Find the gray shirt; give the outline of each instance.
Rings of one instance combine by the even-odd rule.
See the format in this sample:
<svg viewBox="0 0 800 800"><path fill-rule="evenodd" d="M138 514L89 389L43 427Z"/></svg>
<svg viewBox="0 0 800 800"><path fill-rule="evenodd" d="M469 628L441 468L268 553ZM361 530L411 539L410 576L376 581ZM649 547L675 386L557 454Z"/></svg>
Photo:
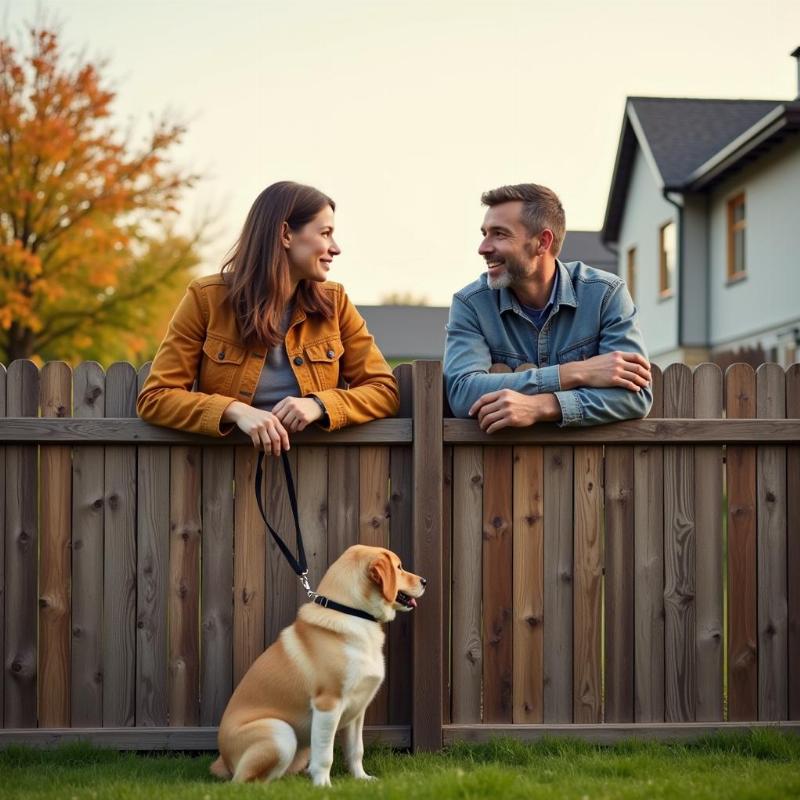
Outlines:
<svg viewBox="0 0 800 800"><path fill-rule="evenodd" d="M265 410L271 410L276 403L288 396L300 397L300 389L288 359L285 348L285 342L283 338L278 344L268 350L252 402L253 407ZM288 308L281 319L280 330L284 335L288 327L293 308Z"/></svg>

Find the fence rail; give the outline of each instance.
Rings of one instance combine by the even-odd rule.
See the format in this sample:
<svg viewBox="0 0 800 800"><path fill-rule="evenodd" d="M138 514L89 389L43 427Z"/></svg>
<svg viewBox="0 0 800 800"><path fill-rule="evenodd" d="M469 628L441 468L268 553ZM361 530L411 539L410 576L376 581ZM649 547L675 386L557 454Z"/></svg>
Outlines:
<svg viewBox="0 0 800 800"><path fill-rule="evenodd" d="M742 722L797 729L800 718L800 367L733 365L724 375L713 365L654 370L654 406L649 419L586 429L539 426L486 436L473 421L442 418L441 368L437 361L397 367L401 393L400 417L331 433L309 430L291 438L305 544L314 580L351 542L388 545L431 582L421 607L388 626L387 681L367 714L370 738L430 750L456 738L482 738L497 731L526 738L565 729L602 739L635 732L659 736ZM233 687L256 656L292 620L303 594L262 525L253 493L254 450L241 433L215 440L150 426L135 418L135 396L147 373L128 364L67 366L19 361L0 369L0 629L4 667L0 673L0 741L52 742L60 735L84 735L117 746L206 747ZM270 459L265 480L267 508L279 530L293 527L280 472Z"/></svg>

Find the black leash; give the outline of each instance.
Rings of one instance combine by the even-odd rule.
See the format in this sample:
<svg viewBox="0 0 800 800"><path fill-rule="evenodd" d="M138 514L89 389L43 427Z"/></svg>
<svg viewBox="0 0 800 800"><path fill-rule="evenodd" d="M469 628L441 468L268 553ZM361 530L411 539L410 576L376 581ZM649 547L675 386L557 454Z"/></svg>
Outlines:
<svg viewBox="0 0 800 800"><path fill-rule="evenodd" d="M267 520L262 500L263 468L264 451L259 451L255 476L255 490L258 506L262 517L270 533L288 562L298 577L310 600L320 606L371 621L377 622L377 618L362 610L344 605L314 592L310 587L308 579L308 566L301 533L295 488L288 457L284 450L281 454L287 489L295 525L297 558L292 553L276 531Z"/></svg>

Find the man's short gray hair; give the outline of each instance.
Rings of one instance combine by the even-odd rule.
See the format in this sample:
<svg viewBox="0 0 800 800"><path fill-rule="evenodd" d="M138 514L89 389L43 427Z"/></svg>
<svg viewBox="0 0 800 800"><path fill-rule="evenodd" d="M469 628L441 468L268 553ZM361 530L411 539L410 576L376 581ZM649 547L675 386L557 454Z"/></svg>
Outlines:
<svg viewBox="0 0 800 800"><path fill-rule="evenodd" d="M551 252L554 257L559 256L566 231L564 209L558 196L549 188L533 183L509 185L484 192L481 197L481 202L487 206L493 206L512 201L523 201L521 220L531 236L538 236L546 227L552 231L554 236Z"/></svg>

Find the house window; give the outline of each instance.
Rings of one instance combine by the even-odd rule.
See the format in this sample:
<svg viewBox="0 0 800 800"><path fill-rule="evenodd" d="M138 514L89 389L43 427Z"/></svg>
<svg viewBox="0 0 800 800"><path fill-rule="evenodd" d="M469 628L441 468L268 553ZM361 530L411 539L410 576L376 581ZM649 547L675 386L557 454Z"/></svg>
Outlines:
<svg viewBox="0 0 800 800"><path fill-rule="evenodd" d="M669 297L673 295L675 280L675 272L677 253L677 247L676 226L674 222L669 222L660 227L659 233L660 273L660 297Z"/></svg>
<svg viewBox="0 0 800 800"><path fill-rule="evenodd" d="M635 303L636 277L636 247L630 247L627 252L627 268L626 279L629 292Z"/></svg>
<svg viewBox="0 0 800 800"><path fill-rule="evenodd" d="M728 247L727 276L729 281L740 279L746 275L745 247L746 235L746 214L745 197L743 193L731 199L727 204L728 212Z"/></svg>

